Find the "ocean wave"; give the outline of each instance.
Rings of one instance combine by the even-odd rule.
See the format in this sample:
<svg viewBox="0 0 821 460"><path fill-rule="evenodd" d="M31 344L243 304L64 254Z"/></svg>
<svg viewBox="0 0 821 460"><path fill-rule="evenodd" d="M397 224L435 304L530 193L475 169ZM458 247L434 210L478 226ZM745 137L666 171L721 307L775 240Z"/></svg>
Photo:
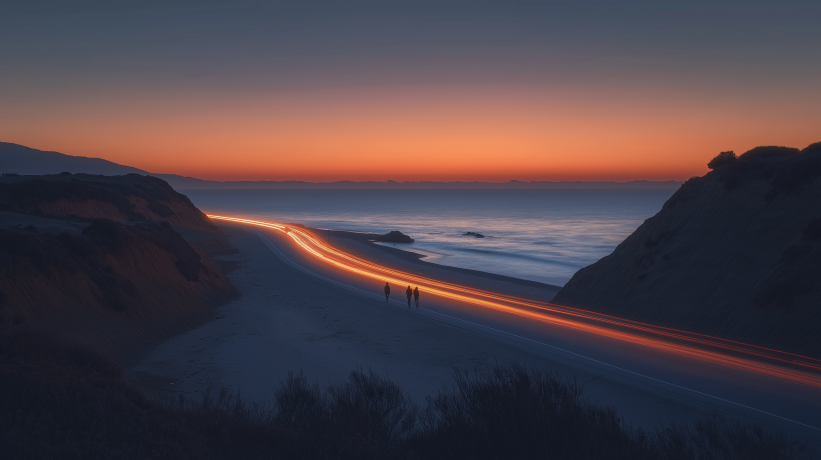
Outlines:
<svg viewBox="0 0 821 460"><path fill-rule="evenodd" d="M576 263L543 258L534 256L487 249L465 248L453 248L457 251L460 251L474 253L490 255L509 258L534 261L546 264L575 268L577 269L584 266Z"/></svg>

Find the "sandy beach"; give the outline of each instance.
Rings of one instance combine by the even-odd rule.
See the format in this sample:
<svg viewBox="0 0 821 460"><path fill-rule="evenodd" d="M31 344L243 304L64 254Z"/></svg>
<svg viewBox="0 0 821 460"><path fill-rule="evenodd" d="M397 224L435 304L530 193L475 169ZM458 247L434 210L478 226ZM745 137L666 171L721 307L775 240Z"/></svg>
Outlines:
<svg viewBox="0 0 821 460"><path fill-rule="evenodd" d="M270 402L275 386L291 372L301 372L322 386L341 382L356 368L372 369L400 384L419 403L452 383L454 370L483 372L490 365L516 362L557 372L584 384L585 394L593 400L615 407L629 425L642 428L675 422L689 423L712 414L712 408L650 387L641 382L590 367L546 347L508 337L488 334L437 321L318 280L288 265L269 249L254 231L241 225L218 223L238 252L220 257L241 297L219 308L212 321L160 344L131 370L138 381L160 392L172 392L195 398L210 386L240 391L244 399ZM558 288L544 284L427 263L414 254L367 242L360 234L329 233L333 245L374 262L430 276L540 300L550 300Z"/></svg>

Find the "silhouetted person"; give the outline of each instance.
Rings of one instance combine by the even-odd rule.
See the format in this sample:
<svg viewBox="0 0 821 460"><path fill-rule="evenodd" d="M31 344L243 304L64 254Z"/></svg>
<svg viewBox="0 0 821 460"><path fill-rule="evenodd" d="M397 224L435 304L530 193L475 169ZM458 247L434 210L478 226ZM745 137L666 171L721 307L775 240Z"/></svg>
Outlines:
<svg viewBox="0 0 821 460"><path fill-rule="evenodd" d="M416 308L419 308L419 291L418 287L415 287L413 291L413 295L415 302Z"/></svg>
<svg viewBox="0 0 821 460"><path fill-rule="evenodd" d="M406 290L406 294L408 302L408 306L410 309L411 305L411 298L413 294L413 292L410 286L408 286Z"/></svg>
<svg viewBox="0 0 821 460"><path fill-rule="evenodd" d="M386 298L386 302L388 302L390 293L390 287L388 283L386 282L384 289L384 291Z"/></svg>

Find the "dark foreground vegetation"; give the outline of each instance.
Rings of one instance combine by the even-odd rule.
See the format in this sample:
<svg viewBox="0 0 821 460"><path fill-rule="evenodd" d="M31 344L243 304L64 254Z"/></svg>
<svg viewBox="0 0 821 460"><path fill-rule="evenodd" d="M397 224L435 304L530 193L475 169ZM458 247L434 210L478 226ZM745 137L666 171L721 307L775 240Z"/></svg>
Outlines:
<svg viewBox="0 0 821 460"><path fill-rule="evenodd" d="M181 397L160 400L149 398L126 381L122 368L84 348L58 343L43 336L7 331L0 339L0 451L4 458L389 458L411 459L444 458L657 459L800 459L802 447L779 434L716 416L692 426L672 426L650 433L625 426L614 410L583 399L581 386L558 375L517 367L495 367L489 374L457 374L454 386L429 399L426 409L418 408L397 385L371 372L353 371L347 383L322 390L300 375L290 375L274 392L273 402L268 405L243 401L239 395L223 390L206 393L200 401L189 401Z"/></svg>

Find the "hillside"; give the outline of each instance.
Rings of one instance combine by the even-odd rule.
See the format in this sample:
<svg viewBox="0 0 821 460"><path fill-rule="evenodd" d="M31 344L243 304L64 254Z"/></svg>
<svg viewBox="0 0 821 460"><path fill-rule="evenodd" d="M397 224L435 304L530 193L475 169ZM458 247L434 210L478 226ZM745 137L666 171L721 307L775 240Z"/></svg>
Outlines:
<svg viewBox="0 0 821 460"><path fill-rule="evenodd" d="M137 175L109 176L70 175L3 177L0 183L0 329L13 330L20 328L80 342L94 349L126 362L157 341L198 323L211 315L215 305L236 295L235 289L206 251L225 247L223 235L188 199L159 179Z"/></svg>
<svg viewBox="0 0 821 460"><path fill-rule="evenodd" d="M121 176L111 176L65 173L61 174L38 176L14 176L0 178L0 210L4 211L52 216L57 217L78 216L88 218L106 218L120 222L151 221L166 221L173 225L212 232L217 230L203 213L199 211L187 197L176 192L168 183L155 177L132 174Z"/></svg>
<svg viewBox="0 0 821 460"><path fill-rule="evenodd" d="M821 247L821 142L801 150L783 147L758 147L736 158L731 152L724 153L711 162L712 171L704 176L690 179L666 202L660 212L646 221L608 256L577 272L554 299L555 303L589 309L637 320L714 335L821 358Z"/></svg>
<svg viewBox="0 0 821 460"><path fill-rule="evenodd" d="M216 182L171 174L157 174L129 166L123 165L99 158L70 155L58 152L40 150L17 144L5 142L0 142L0 174L15 173L22 175L50 175L59 174L64 172L111 176L132 174L149 175L159 178L169 183L176 189L195 188L210 188L208 184L220 184Z"/></svg>

